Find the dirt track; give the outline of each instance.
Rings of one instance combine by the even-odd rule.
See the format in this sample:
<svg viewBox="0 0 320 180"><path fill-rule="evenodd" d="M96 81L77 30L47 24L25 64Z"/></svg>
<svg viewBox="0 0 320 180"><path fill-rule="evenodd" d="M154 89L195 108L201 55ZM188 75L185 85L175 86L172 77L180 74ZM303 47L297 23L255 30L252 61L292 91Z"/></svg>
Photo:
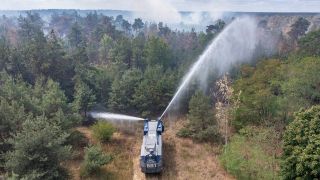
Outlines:
<svg viewBox="0 0 320 180"><path fill-rule="evenodd" d="M106 179L126 179L143 180L148 179L152 180L165 179L177 179L181 180L200 179L216 179L221 180L230 179L234 179L223 170L220 165L217 158L217 148L208 144L198 144L189 139L185 139L176 137L176 132L181 126L180 120L168 126L167 124L163 137L164 145L163 153L164 151L164 169L161 174L151 175L146 175L141 172L139 164L140 148L142 139L142 135L138 131L139 127L137 127L137 132L132 134L121 133L117 133L114 138L114 143L111 143L104 145L105 152L110 153L117 150L116 155L112 163L102 169L107 172L108 176ZM90 130L87 128L78 128L92 143L96 142L92 139ZM121 167L122 163L126 163L126 167ZM97 178L101 180L101 177Z"/></svg>
<svg viewBox="0 0 320 180"><path fill-rule="evenodd" d="M134 159L133 176L133 180L154 179L179 179L183 180L196 179L219 179L217 180L234 179L224 171L220 166L218 162L216 153L217 149L211 145L207 144L195 144L192 140L179 138L175 135L179 126L181 126L178 120L177 122L170 125L169 128L167 125L165 132L163 136L164 148L163 150L164 154L164 169L162 173L157 175L147 175L147 176L140 171L139 162L139 157L141 141L138 143L136 143L136 147L134 148L134 152L136 155Z"/></svg>

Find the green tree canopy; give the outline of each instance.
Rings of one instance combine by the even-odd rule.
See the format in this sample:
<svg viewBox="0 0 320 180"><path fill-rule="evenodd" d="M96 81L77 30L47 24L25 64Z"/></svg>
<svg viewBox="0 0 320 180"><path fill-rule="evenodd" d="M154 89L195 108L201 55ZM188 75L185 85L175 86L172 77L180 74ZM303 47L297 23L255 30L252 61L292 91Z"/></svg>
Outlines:
<svg viewBox="0 0 320 180"><path fill-rule="evenodd" d="M60 127L54 124L48 122L48 119L43 116L41 116L34 119L28 119L23 123L21 132L19 132L10 139L9 138L9 143L13 145L13 150L6 155L6 168L11 172L18 175L22 179L66 179L67 177L66 171L62 168L60 163L65 160L70 156L70 147L64 145L68 134L62 131Z"/></svg>
<svg viewBox="0 0 320 180"><path fill-rule="evenodd" d="M7 100L2 97L0 97L0 147L0 169L4 168L5 156L6 152L11 149L11 145L5 141L5 140L12 136L10 135L14 132L15 132L20 129L21 124L22 124L27 116L25 112L24 106L18 103L18 102L13 100L13 101L8 102Z"/></svg>
<svg viewBox="0 0 320 180"><path fill-rule="evenodd" d="M234 87L236 94L240 94L240 102L239 106L236 110L235 118L233 122L237 129L239 129L245 125L252 124L265 124L273 122L277 116L280 110L280 104L279 97L283 94L281 86L283 83L282 64L280 60L273 60L263 61L257 64L256 68L245 66L242 67L241 72L242 78L240 78L235 82Z"/></svg>
<svg viewBox="0 0 320 180"><path fill-rule="evenodd" d="M87 176L91 175L99 170L101 166L105 165L111 162L112 158L111 156L104 154L102 148L99 146L93 146L85 148L85 154L84 161L82 165L82 170L81 175L83 176Z"/></svg>
<svg viewBox="0 0 320 180"><path fill-rule="evenodd" d="M151 37L147 42L145 48L145 57L147 64L151 66L158 65L165 67L165 68L169 66L172 55L167 43L162 39L157 37Z"/></svg>
<svg viewBox="0 0 320 180"><path fill-rule="evenodd" d="M298 44L299 46L299 50L303 55L314 56L320 56L320 30L319 30L308 33L306 36L305 36L300 39Z"/></svg>
<svg viewBox="0 0 320 180"><path fill-rule="evenodd" d="M92 90L87 84L82 81L83 80L78 79L76 82L75 87L75 91L73 105L74 111L81 113L84 113L85 116L87 113L94 104L96 98Z"/></svg>
<svg viewBox="0 0 320 180"><path fill-rule="evenodd" d="M101 40L100 41L100 45L99 52L100 62L103 63L107 63L105 64L109 63L110 54L109 54L111 49L113 46L113 41L111 37L105 34L104 34Z"/></svg>
<svg viewBox="0 0 320 180"><path fill-rule="evenodd" d="M142 73L140 70L136 69L126 71L122 76L121 79L115 79L113 83L112 84L112 90L110 94L109 106L112 110L122 112L129 112L136 111L136 110L133 105L133 96L135 92L135 90L139 85L142 79Z"/></svg>
<svg viewBox="0 0 320 180"><path fill-rule="evenodd" d="M197 91L191 99L189 103L189 109L188 118L190 122L190 125L197 130L205 130L207 126L211 123L213 116L213 114L211 108L210 99L207 95L206 97L202 91Z"/></svg>
<svg viewBox="0 0 320 180"><path fill-rule="evenodd" d="M143 23L142 19L138 18L136 20L135 18L133 25L132 26L133 30L138 31L144 27L144 23Z"/></svg>
<svg viewBox="0 0 320 180"><path fill-rule="evenodd" d="M320 104L320 80L319 76L320 68L320 59L317 57L306 57L299 60L290 64L288 70L289 70L288 75L288 81L284 83L283 88L288 97L290 97L292 102L294 102L301 107L306 107L311 105Z"/></svg>
<svg viewBox="0 0 320 180"><path fill-rule="evenodd" d="M187 126L183 129L182 128L178 134L178 135L183 136L189 136L196 140L201 141L220 141L220 136L218 130L216 126L216 122L213 111L211 106L211 102L209 97L205 95L202 91L197 91L192 97L189 103L189 111L187 116L188 122Z"/></svg>
<svg viewBox="0 0 320 180"><path fill-rule="evenodd" d="M143 116L155 115L164 110L171 98L173 94L175 86L176 86L175 81L176 83L174 74L169 71L164 73L162 66L155 66L153 67L149 66L144 73L143 79L135 90L133 97L133 103Z"/></svg>
<svg viewBox="0 0 320 180"><path fill-rule="evenodd" d="M320 106L314 106L309 109L296 113L294 121L290 123L285 132L284 139L283 156L283 160L281 168L282 175L283 179L318 179L320 176L320 111Z"/></svg>

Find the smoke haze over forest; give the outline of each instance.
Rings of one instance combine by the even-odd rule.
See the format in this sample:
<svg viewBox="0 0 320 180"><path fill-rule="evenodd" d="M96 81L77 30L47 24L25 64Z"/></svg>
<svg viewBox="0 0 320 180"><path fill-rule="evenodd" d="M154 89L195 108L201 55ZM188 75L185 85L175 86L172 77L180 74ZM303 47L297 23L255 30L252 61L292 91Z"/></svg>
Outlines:
<svg viewBox="0 0 320 180"><path fill-rule="evenodd" d="M161 5L161 7L165 7L172 12L176 10L181 11L235 11L266 12L319 12L320 8L320 4L318 0L278 0L270 0L266 1L262 0L245 0L241 1L235 0L228 0L224 1L220 0L154 0L127 0L123 1L111 0L57 0L50 1L46 0L2 0L0 9L5 10L19 10L42 9L110 9L119 10L142 11L146 10L151 11L150 7L155 9L152 10L160 9L155 5Z"/></svg>

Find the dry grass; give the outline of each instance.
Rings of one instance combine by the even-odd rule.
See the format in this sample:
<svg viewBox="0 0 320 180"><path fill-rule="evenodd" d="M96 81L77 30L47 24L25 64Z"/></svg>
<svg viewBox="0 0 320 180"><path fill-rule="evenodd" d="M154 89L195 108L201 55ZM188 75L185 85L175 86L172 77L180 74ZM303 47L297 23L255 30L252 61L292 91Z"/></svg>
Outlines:
<svg viewBox="0 0 320 180"><path fill-rule="evenodd" d="M95 179L101 180L110 179L118 179L122 180L132 179L133 173L133 152L132 148L136 142L134 137L127 134L117 132L113 136L110 142L102 144L101 145L105 153L109 154L113 156L113 161L107 165L102 167L100 172L97 173L93 176L84 179ZM77 180L83 179L80 176L80 170L83 159L84 154L83 149L77 151L80 157L67 162L66 166L69 170L71 175L72 175L72 179ZM88 139L90 144L98 144L99 142L93 138L92 133L90 128L84 127L80 127L76 129L84 134L87 139Z"/></svg>
<svg viewBox="0 0 320 180"><path fill-rule="evenodd" d="M103 166L100 172L93 177L86 179L122 179L126 180L133 179L179 179L183 180L188 179L234 179L224 171L218 162L217 157L218 147L208 144L198 144L189 139L177 138L176 133L182 125L182 119L175 122L170 122L170 126L166 128L165 132L163 135L164 169L161 174L151 175L146 175L141 172L139 163L140 149L142 138L141 129L142 125L139 125L131 129L136 129L136 132L124 133L120 133L118 132L114 134L111 141L102 145L103 148L106 153L113 155L113 160L110 164ZM80 179L79 172L83 156L83 152L80 151L80 158L70 161L67 165L73 175L73 179L77 180ZM90 143L94 144L99 143L92 138L92 134L90 129L85 127L76 128L88 138Z"/></svg>

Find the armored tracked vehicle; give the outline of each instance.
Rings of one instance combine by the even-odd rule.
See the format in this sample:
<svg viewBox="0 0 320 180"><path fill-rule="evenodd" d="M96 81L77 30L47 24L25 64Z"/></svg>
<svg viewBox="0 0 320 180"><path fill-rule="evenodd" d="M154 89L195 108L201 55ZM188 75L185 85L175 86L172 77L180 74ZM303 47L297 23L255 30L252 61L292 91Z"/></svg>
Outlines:
<svg viewBox="0 0 320 180"><path fill-rule="evenodd" d="M164 131L164 127L163 123L160 119L156 120L152 120L146 119L144 122L144 132L143 141L141 147L141 152L140 161L141 171L145 173L159 173L161 172L163 167L162 144L162 134Z"/></svg>

